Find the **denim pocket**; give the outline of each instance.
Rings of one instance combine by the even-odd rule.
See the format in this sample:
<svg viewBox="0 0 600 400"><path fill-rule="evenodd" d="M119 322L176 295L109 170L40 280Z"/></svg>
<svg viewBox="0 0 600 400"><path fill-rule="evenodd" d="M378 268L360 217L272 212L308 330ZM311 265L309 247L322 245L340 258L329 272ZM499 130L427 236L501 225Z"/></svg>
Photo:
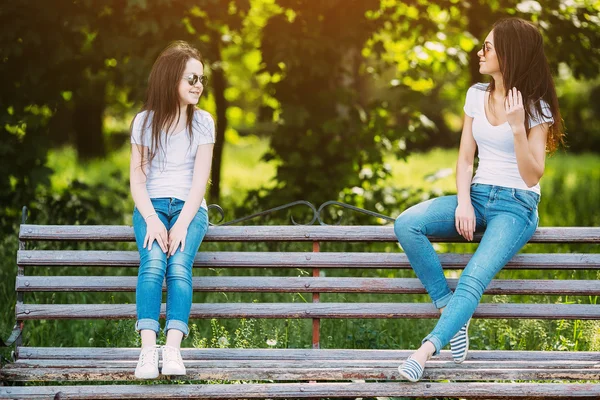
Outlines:
<svg viewBox="0 0 600 400"><path fill-rule="evenodd" d="M534 194L529 192L525 190L520 190L516 189L512 191L512 196L515 201L532 212L537 206L538 201Z"/></svg>

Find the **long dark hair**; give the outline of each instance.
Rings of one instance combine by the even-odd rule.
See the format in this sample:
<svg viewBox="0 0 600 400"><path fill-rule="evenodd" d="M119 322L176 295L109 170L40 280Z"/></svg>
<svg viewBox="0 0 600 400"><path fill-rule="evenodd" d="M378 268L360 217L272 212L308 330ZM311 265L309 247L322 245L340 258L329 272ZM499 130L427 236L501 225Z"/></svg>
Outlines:
<svg viewBox="0 0 600 400"><path fill-rule="evenodd" d="M506 91L505 97L511 88L516 87L522 94L525 111L525 124L527 135L530 129L529 122L529 117L538 118L542 116L548 118L552 117L554 122L549 128L546 146L548 152L554 152L560 145L564 145L564 127L558 104L558 100L553 80L543 46L543 38L539 30L531 23L519 18L506 18L496 22L493 27L494 45L498 58L500 70L502 74L504 87ZM549 106L551 115L547 115L549 110L543 110L541 100L545 101ZM488 89L492 93L496 87L493 78Z"/></svg>
<svg viewBox="0 0 600 400"><path fill-rule="evenodd" d="M162 51L156 60L149 75L147 95L141 111L147 111L141 126L141 143L144 143L144 136L147 132L149 118L152 118L150 127L151 143L148 160L144 160L144 155L142 152L141 166L150 163L159 151L163 150L161 136L161 131L176 126L179 122L179 114L180 105L178 87L183 76L187 62L191 59L196 59L204 65L200 52L185 41L175 41ZM186 127L191 141L193 136L192 127L196 105L188 104L186 111Z"/></svg>

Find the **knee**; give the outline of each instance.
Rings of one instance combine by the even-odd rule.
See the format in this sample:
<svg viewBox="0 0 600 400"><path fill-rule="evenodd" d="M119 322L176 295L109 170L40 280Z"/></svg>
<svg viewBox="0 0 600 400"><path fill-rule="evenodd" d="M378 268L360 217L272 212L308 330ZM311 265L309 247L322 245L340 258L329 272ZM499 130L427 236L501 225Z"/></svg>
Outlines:
<svg viewBox="0 0 600 400"><path fill-rule="evenodd" d="M459 283L454 294L464 298L478 303L483 295L486 287L486 284L479 279L478 276L471 274L463 272L460 278Z"/></svg>
<svg viewBox="0 0 600 400"><path fill-rule="evenodd" d="M191 285L192 281L192 265L188 263L184 263L175 261L170 263L167 272L166 278L168 282L178 281L182 281L186 283Z"/></svg>
<svg viewBox="0 0 600 400"><path fill-rule="evenodd" d="M418 222L417 217L411 214L410 209L401 214L399 217L397 217L394 223L394 231L397 238L401 245L408 242L412 238L413 238L417 235L421 234L420 229L417 223Z"/></svg>
<svg viewBox="0 0 600 400"><path fill-rule="evenodd" d="M141 260L139 269L138 274L141 279L154 279L162 281L164 278L166 267L166 260L162 257L156 257L148 256L150 257L145 257Z"/></svg>

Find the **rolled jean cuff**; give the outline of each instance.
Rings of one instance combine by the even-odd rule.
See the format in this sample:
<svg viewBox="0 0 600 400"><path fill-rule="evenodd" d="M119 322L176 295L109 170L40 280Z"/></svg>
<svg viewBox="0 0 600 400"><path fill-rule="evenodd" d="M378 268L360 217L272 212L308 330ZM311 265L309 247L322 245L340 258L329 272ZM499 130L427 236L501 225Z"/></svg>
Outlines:
<svg viewBox="0 0 600 400"><path fill-rule="evenodd" d="M428 334L422 341L422 345L423 344L427 341L429 341L434 345L435 349L433 356L435 356L439 355L439 353L442 347L441 341L435 336L432 335L432 334Z"/></svg>
<svg viewBox="0 0 600 400"><path fill-rule="evenodd" d="M140 319L136 321L135 328L138 333L142 330L152 330L158 335L160 328L158 321L151 319Z"/></svg>
<svg viewBox="0 0 600 400"><path fill-rule="evenodd" d="M447 305L450 301L453 295L453 293L451 292L449 292L440 299L436 300L433 300L433 303L436 308L439 309L446 307Z"/></svg>
<svg viewBox="0 0 600 400"><path fill-rule="evenodd" d="M165 335L167 333L169 329L175 329L180 331L184 334L184 338L188 336L189 332L188 324L182 321L176 320L170 320L166 322L166 323L164 331L165 331Z"/></svg>

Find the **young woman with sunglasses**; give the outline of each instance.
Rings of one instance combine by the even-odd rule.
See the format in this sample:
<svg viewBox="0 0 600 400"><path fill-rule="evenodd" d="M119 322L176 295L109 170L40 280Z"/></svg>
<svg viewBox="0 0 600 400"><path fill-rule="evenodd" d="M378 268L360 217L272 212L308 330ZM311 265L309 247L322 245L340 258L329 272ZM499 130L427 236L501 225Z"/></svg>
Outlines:
<svg viewBox="0 0 600 400"><path fill-rule="evenodd" d="M137 316L136 329L140 334L142 347L135 373L138 379L150 379L159 377L158 363L159 351L155 341L160 329L159 321L163 282L166 276L167 295L166 308L166 345L162 347L162 375L185 375L186 371L180 353L181 340L189 333L188 322L192 300L192 267L194 259L208 227L207 206L204 197L210 171L215 133L214 122L210 114L196 107L206 82L201 54L185 42L174 42L159 55L151 70L146 99L141 112L136 115L131 126L132 149L130 167L130 186L134 203L133 224L140 260L136 293Z"/></svg>
<svg viewBox="0 0 600 400"><path fill-rule="evenodd" d="M491 76L490 84L476 84L468 90L464 109L465 115L458 158L456 175L457 195L440 197L413 206L401 214L395 222L395 233L414 270L426 289L441 316L433 331L423 339L421 347L398 368L404 379L415 382L421 379L426 361L450 343L453 360L458 364L465 360L469 348L468 329L470 320L488 283L528 241L535 232L538 222L537 208L540 197L539 181L544 172L546 152L554 151L563 141L564 134L555 88L543 47L543 37L533 24L517 18L500 20L495 24L478 53L480 60L480 73ZM475 231L484 232L480 244L462 273L454 293L449 288L438 257L426 236L447 237L461 236L472 242ZM474 157L478 149L479 165L473 177Z"/></svg>

